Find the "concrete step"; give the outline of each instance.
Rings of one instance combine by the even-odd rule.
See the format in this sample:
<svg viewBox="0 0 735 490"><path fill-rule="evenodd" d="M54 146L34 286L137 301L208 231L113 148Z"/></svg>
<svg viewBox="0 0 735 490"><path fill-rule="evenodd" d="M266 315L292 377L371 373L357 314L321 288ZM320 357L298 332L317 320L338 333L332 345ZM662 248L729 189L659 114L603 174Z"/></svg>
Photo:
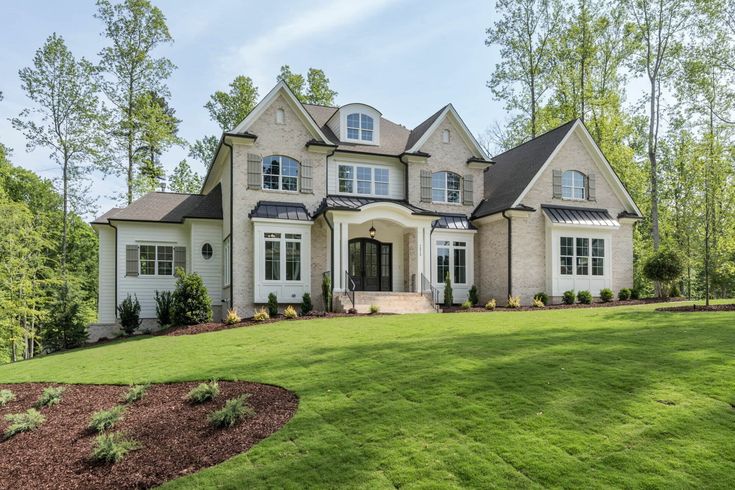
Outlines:
<svg viewBox="0 0 735 490"><path fill-rule="evenodd" d="M426 296L419 293L405 292L355 292L355 308L358 313L369 313L371 304L377 305L382 313L433 313L435 310L431 302ZM352 303L348 295L342 294L335 297L335 311L347 311L352 307Z"/></svg>

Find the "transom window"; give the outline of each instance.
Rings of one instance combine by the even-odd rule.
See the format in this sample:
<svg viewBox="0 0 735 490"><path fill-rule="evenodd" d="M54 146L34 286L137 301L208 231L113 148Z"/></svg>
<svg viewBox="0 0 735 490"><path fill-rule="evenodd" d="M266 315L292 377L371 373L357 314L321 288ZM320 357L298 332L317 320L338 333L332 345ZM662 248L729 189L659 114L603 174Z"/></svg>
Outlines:
<svg viewBox="0 0 735 490"><path fill-rule="evenodd" d="M301 281L301 245L302 235L291 233L264 233L264 279L267 281L280 281L284 279L282 271L285 271L285 281Z"/></svg>
<svg viewBox="0 0 735 490"><path fill-rule="evenodd" d="M371 116L361 113L352 113L347 116L347 139L354 140L373 141L374 125L374 121Z"/></svg>
<svg viewBox="0 0 735 490"><path fill-rule="evenodd" d="M139 252L140 275L148 275L173 276L174 246L139 245Z"/></svg>
<svg viewBox="0 0 735 490"><path fill-rule="evenodd" d="M568 275L587 276L591 274L593 276L603 276L604 272L605 248L604 239L577 237L560 237L560 275Z"/></svg>
<svg viewBox="0 0 735 490"><path fill-rule="evenodd" d="M435 202L460 203L460 176L451 172L438 172L432 174L432 201Z"/></svg>
<svg viewBox="0 0 735 490"><path fill-rule="evenodd" d="M274 155L263 158L263 189L273 190L298 191L298 180L299 162L287 156Z"/></svg>
<svg viewBox="0 0 735 490"><path fill-rule="evenodd" d="M584 200L586 196L585 176L581 172L574 170L567 170L562 175L562 198L565 199Z"/></svg>
<svg viewBox="0 0 735 490"><path fill-rule="evenodd" d="M386 168L346 165L342 164L338 166L339 193L345 193L367 195L374 195L387 196L389 191L389 170Z"/></svg>
<svg viewBox="0 0 735 490"><path fill-rule="evenodd" d="M439 240L436 242L437 270L437 275L436 279L437 283L441 283L445 281L447 274L450 274L453 284L457 284L462 285L467 283L467 243L463 241L457 241Z"/></svg>

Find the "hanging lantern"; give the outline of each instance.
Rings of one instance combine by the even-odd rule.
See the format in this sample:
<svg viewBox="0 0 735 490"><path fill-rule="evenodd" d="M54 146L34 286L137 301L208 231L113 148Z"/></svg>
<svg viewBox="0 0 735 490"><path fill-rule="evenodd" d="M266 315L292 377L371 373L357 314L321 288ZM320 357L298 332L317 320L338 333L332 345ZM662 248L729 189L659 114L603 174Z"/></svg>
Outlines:
<svg viewBox="0 0 735 490"><path fill-rule="evenodd" d="M376 230L374 226L374 223L371 223L371 228L370 226L369 232L370 238L374 238L376 234Z"/></svg>

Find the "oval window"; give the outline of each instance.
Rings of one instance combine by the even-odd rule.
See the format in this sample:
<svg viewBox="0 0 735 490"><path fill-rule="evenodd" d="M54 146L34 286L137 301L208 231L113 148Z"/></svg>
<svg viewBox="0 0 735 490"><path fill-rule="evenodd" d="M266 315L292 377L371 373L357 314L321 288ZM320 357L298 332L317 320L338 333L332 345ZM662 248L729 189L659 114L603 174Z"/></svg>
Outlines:
<svg viewBox="0 0 735 490"><path fill-rule="evenodd" d="M205 243L202 247L202 255L205 260L209 260L212 256L213 254L213 250L212 246L208 243Z"/></svg>

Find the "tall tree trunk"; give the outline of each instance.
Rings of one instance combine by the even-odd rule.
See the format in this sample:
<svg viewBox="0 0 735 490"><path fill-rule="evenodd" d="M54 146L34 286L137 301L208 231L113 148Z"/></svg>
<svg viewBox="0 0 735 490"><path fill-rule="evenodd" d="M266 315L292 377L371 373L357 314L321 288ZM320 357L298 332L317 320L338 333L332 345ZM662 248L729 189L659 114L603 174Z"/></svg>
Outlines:
<svg viewBox="0 0 735 490"><path fill-rule="evenodd" d="M68 189L69 177L68 173L69 167L69 159L66 149L64 152L63 175L62 174L63 182L63 217L61 261L61 271L64 282L66 280L67 245L68 229L68 218L69 208L68 203L69 199L68 194Z"/></svg>
<svg viewBox="0 0 735 490"><path fill-rule="evenodd" d="M658 251L660 244L659 224L658 201L658 185L657 162L657 150L658 114L659 108L658 104L657 85L657 79L655 75L649 79L651 84L650 101L649 123L648 146L648 155L650 164L651 208L652 234L654 251Z"/></svg>

